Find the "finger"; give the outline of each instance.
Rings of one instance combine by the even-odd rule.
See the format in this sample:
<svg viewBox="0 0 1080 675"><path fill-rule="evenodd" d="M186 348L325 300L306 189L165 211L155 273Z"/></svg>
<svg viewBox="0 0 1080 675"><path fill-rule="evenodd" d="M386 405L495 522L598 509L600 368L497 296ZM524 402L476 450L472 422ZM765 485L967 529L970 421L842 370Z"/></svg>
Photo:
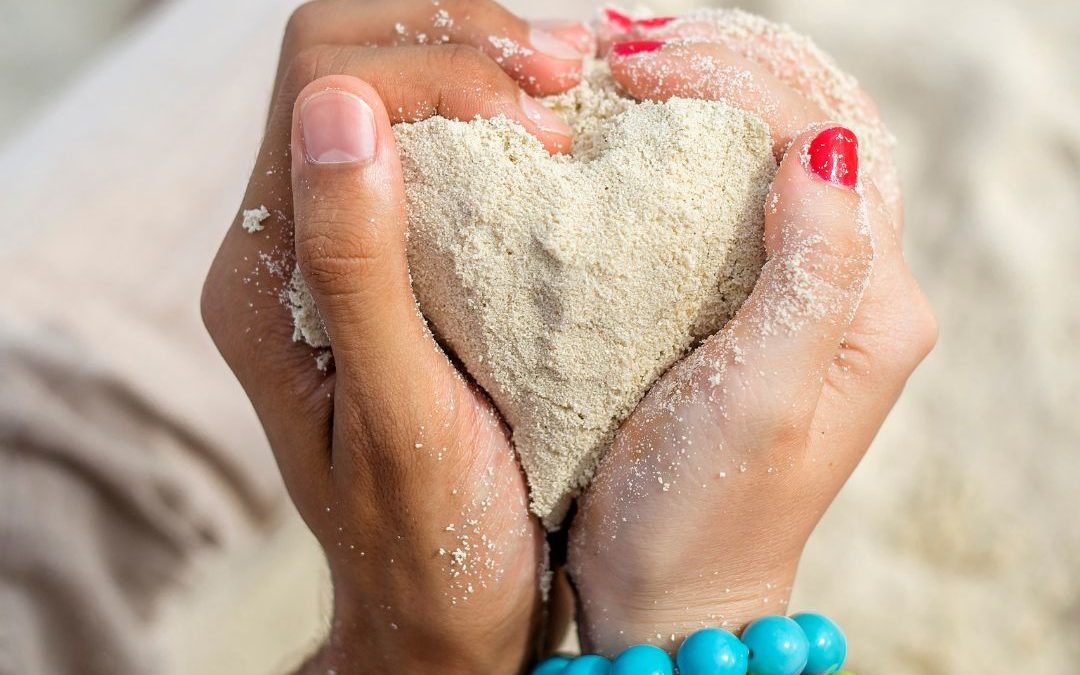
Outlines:
<svg viewBox="0 0 1080 675"><path fill-rule="evenodd" d="M301 90L314 80L334 74L350 75L366 81L375 89L394 123L419 121L436 115L464 121L504 116L518 123L535 136L552 152L569 151L572 132L563 120L527 94L493 62L476 49L459 45L443 45L436 47L359 48L323 46L306 50L293 61L278 97L275 128L287 136L292 114L292 105Z"/></svg>
<svg viewBox="0 0 1080 675"><path fill-rule="evenodd" d="M835 358L858 307L871 270L872 244L857 188L858 165L857 140L847 129L836 126L801 134L782 162L766 207L765 238L767 260L753 292L727 327L708 341L689 362L697 389L713 400L716 394L735 394L739 400L752 402L753 412L766 420L777 419L809 421L820 394L825 374Z"/></svg>
<svg viewBox="0 0 1080 675"><path fill-rule="evenodd" d="M531 21L533 28L542 30L571 45L579 52L586 56L595 56L598 50L597 37L594 31L582 22L562 19L544 19Z"/></svg>
<svg viewBox="0 0 1080 675"><path fill-rule="evenodd" d="M904 260L898 233L893 229L887 206L874 185L867 185L866 195L871 231L874 242L875 262L867 290L835 360L830 366L816 416L823 420L840 420L844 422L813 430L815 434L831 441L825 444L830 448L850 448L853 454L846 456L831 454L828 462L819 462L822 486L843 479L848 473L831 470L837 463L846 464L849 471L856 465L895 403L912 373L934 347L938 333L937 324L929 304Z"/></svg>
<svg viewBox="0 0 1080 675"><path fill-rule="evenodd" d="M292 134L292 174L297 262L318 309L333 348L339 388L352 382L380 382L381 395L391 400L409 401L409 378L423 378L434 364L435 346L417 310L409 278L405 239L407 223L403 180L390 120L376 91L367 82L348 76L332 76L315 81L301 92L294 110Z"/></svg>
<svg viewBox="0 0 1080 675"><path fill-rule="evenodd" d="M840 71L834 60L807 38L786 27L752 14L735 10L701 10L639 32L641 38L667 42L703 42L719 44L739 55L764 67L783 83L817 105L829 115L846 113L855 119L847 120L865 126L867 122L880 123L880 113L872 99L859 87L855 79Z"/></svg>
<svg viewBox="0 0 1080 675"><path fill-rule="evenodd" d="M776 155L780 157L796 135L813 124L826 121L823 111L780 80L763 66L748 60L722 45L711 43L666 43L658 41L634 41L615 44L608 57L613 77L636 99L664 101L674 97L721 100L760 117L769 125Z"/></svg>
<svg viewBox="0 0 1080 675"><path fill-rule="evenodd" d="M660 41L702 41L719 43L737 54L762 66L784 83L823 110L827 117L850 126L863 140L863 173L879 187L890 210L893 224L898 228L902 225L901 190L893 154L895 142L885 125L877 105L855 78L843 72L832 59L810 39L788 28L755 15L740 11L707 9L694 12L670 21L659 22L647 29L638 28L635 34L638 38Z"/></svg>
<svg viewBox="0 0 1080 675"><path fill-rule="evenodd" d="M875 248L875 262L869 285L845 340L844 349L835 365L842 370L893 383L898 394L901 384L927 355L936 341L937 327L929 304L906 262L902 248L902 235L893 229L888 204L874 184L868 183L865 190L868 217ZM872 357L875 362L852 368L860 358Z"/></svg>
<svg viewBox="0 0 1080 675"><path fill-rule="evenodd" d="M633 36L634 18L627 13L615 7L607 7L598 11L592 23L592 29L597 37L598 49L600 54L607 54L613 44L620 41L631 39Z"/></svg>
<svg viewBox="0 0 1080 675"><path fill-rule="evenodd" d="M609 6L598 11L592 23L592 27L597 39L599 54L607 54L611 46L616 42L639 38L658 30L677 19L673 16L650 17L639 19L617 7Z"/></svg>
<svg viewBox="0 0 1080 675"><path fill-rule="evenodd" d="M531 25L492 0L444 0L435 4L425 0L386 0L362 3L351 0L319 0L304 5L294 13L287 28L278 80L283 77L288 63L304 50L317 45L385 46L456 44L468 45L480 50L497 63L531 95L544 95L562 92L580 82L584 53L580 48L581 43L561 37L542 26ZM589 32L583 24L578 24L579 32Z"/></svg>

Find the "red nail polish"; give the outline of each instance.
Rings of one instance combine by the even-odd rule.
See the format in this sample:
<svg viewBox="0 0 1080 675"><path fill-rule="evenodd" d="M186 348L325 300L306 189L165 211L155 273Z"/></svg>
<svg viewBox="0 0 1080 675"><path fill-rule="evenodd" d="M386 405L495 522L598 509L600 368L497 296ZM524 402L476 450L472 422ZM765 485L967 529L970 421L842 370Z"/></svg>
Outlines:
<svg viewBox="0 0 1080 675"><path fill-rule="evenodd" d="M676 20L676 17L656 17L654 18L650 18L638 20L633 23L636 27L648 30L662 27Z"/></svg>
<svg viewBox="0 0 1080 675"><path fill-rule="evenodd" d="M858 139L852 131L843 127L834 127L821 132L809 145L809 168L812 172L828 182L849 188L854 188L858 182L859 159L858 154Z"/></svg>
<svg viewBox="0 0 1080 675"><path fill-rule="evenodd" d="M639 54L653 52L657 51L664 47L665 43L661 41L651 40L641 40L637 41L628 41L616 43L611 50L615 56L624 57L633 56Z"/></svg>
<svg viewBox="0 0 1080 675"><path fill-rule="evenodd" d="M609 23L623 31L628 31L632 29L634 24L633 18L612 8L606 8L604 11L604 16Z"/></svg>

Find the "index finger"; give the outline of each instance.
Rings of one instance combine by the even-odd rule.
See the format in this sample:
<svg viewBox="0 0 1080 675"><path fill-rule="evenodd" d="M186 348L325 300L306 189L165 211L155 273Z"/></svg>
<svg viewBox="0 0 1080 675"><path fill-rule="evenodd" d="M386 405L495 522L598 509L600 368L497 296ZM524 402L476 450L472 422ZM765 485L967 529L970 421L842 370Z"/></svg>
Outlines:
<svg viewBox="0 0 1080 675"><path fill-rule="evenodd" d="M290 62L304 49L318 45L387 46L458 44L475 47L494 61L530 95L546 95L562 92L580 82L584 58L591 47L591 36L584 24L554 28L549 24L531 24L491 0L441 0L437 4L426 0L379 0L371 3L352 0L316 0L300 7L291 17L286 32L278 74L278 87Z"/></svg>

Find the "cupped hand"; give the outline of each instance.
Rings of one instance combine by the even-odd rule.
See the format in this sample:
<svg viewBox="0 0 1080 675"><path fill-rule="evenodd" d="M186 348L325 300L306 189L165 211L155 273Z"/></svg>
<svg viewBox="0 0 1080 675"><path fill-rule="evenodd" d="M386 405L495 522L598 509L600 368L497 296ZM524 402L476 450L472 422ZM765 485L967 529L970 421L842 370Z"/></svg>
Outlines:
<svg viewBox="0 0 1080 675"><path fill-rule="evenodd" d="M492 2L344 2L325 0L302 7L290 23L266 136L245 197L243 209L267 208L271 216L255 234L244 231L240 214L227 234L203 289L203 315L210 333L249 396L263 424L292 500L326 552L334 584L335 612L329 644L308 664L314 672L366 672L515 673L531 658L542 604L540 593L544 543L540 526L528 511L527 488L503 424L483 393L464 379L433 340L414 302L406 261L404 191L391 125L436 115L459 119L504 115L521 123L553 152L569 146L568 129L525 93L549 93L573 85L581 75L581 55L571 43L588 31L573 23L557 27L568 42L538 31ZM282 300L296 264L310 288L332 343L332 358L324 372L315 367L318 352L293 340L293 324Z"/></svg>
<svg viewBox="0 0 1080 675"><path fill-rule="evenodd" d="M661 100L676 96L718 99L760 115L770 126L781 165L765 208L766 263L755 289L734 320L661 379L621 429L582 500L571 531L568 569L579 596L579 623L585 646L611 656L635 642L652 642L673 650L685 635L707 624L738 630L758 615L784 613L803 547L814 527L864 454L909 377L936 341L936 322L902 255L899 199L884 201L877 181L891 179L891 166L870 172L860 166L856 135L831 122L799 87L729 46L701 41L645 45L645 50L615 49L608 58L615 77L635 98Z"/></svg>

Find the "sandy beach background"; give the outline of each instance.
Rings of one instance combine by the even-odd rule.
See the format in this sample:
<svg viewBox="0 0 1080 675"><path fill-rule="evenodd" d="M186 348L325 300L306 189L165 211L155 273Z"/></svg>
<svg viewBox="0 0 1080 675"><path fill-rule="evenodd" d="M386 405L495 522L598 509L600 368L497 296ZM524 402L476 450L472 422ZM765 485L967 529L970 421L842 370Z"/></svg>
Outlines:
<svg viewBox="0 0 1080 675"><path fill-rule="evenodd" d="M901 3L868 3L851 0L750 0L740 5L806 31L858 77L877 99L900 142L899 160L905 184L908 257L942 320L942 343L915 377L868 456L812 538L800 575L793 606L832 613L848 629L855 672L930 675L1023 672L1027 675L1067 675L1080 663L1080 217L1080 6L1066 0L911 0ZM142 230L148 209L166 208L170 217L192 223L189 270L193 335L199 274L235 209L257 142L276 49L291 0L175 0L150 7L131 0L0 0L0 139L9 143L0 153L0 254L61 222L60 215L78 208L83 228ZM289 665L317 640L329 609L319 556L303 529L283 506L276 525L238 554L194 571L180 603L159 617L161 649L173 673L265 672ZM544 13L590 14L592 3L544 2ZM172 126L186 98L198 99L199 118ZM214 148L214 167L197 166L189 157ZM675 11L700 4L674 1L653 6ZM85 184L89 166L97 171L92 194ZM507 3L527 15L535 15L523 1ZM59 138L80 140L58 150Z"/></svg>

